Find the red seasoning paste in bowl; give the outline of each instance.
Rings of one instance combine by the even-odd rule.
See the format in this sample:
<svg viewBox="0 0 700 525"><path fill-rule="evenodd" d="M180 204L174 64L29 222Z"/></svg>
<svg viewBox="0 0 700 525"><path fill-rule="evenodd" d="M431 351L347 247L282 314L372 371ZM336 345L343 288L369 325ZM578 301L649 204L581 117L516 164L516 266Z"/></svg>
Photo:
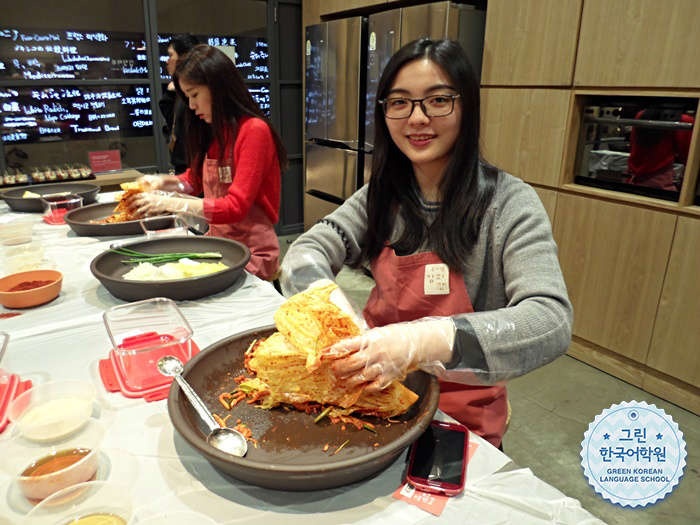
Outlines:
<svg viewBox="0 0 700 525"><path fill-rule="evenodd" d="M19 283L6 291L8 292L17 292L30 290L46 286L54 282L53 280L34 280L30 281L24 281Z"/></svg>

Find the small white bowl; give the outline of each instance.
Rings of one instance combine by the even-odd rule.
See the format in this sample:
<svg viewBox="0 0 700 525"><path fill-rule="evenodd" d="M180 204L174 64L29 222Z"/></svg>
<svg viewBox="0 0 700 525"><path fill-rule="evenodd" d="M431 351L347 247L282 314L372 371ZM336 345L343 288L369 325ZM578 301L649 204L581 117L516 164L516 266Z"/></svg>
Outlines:
<svg viewBox="0 0 700 525"><path fill-rule="evenodd" d="M102 481L94 481L78 484L60 491L45 499L26 515L20 525L61 525L82 523L81 518L92 518L91 523L100 523L99 519L102 518L105 525L128 525L131 521L133 510L133 501L127 489L113 483Z"/></svg>
<svg viewBox="0 0 700 525"><path fill-rule="evenodd" d="M96 419L90 419L80 430L65 438L47 443L38 443L28 439L21 433L9 440L3 448L0 458L0 467L16 484L22 494L32 503L36 503L65 488L94 479L97 469L100 450L105 430Z"/></svg>
<svg viewBox="0 0 700 525"><path fill-rule="evenodd" d="M96 388L91 382L76 380L60 380L37 385L28 390L16 398L10 405L8 409L8 418L27 439L38 442L49 442L60 439L76 431L90 419L93 411L93 403L96 397Z"/></svg>

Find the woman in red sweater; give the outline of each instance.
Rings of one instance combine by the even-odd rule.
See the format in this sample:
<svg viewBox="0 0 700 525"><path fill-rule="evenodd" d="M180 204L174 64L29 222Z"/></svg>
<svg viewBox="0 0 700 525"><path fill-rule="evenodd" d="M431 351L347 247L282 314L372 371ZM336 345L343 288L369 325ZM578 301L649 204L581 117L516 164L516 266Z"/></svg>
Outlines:
<svg viewBox="0 0 700 525"><path fill-rule="evenodd" d="M144 176L141 180L155 191L136 195L127 203L140 217L165 213L188 214L204 217L210 224L209 235L231 238L247 244L251 252L251 259L245 269L263 279L271 280L278 271L279 246L273 226L278 221L280 197L280 171L286 167L286 152L280 138L251 96L234 64L222 51L208 45L197 45L186 56L178 61L173 78L178 95L188 102L189 110L186 115L187 142L186 147L190 168L181 175ZM203 193L204 199L187 197Z"/></svg>
<svg viewBox="0 0 700 525"><path fill-rule="evenodd" d="M680 184L676 180L674 169L675 162L685 165L687 161L693 129L683 130L676 130L632 127L630 139L630 155L628 159L628 166L629 178L624 182L641 186L654 187L674 191L680 191ZM674 115L664 115L662 111L657 109L647 109L637 113L635 120L656 120L694 124L694 118L686 114Z"/></svg>

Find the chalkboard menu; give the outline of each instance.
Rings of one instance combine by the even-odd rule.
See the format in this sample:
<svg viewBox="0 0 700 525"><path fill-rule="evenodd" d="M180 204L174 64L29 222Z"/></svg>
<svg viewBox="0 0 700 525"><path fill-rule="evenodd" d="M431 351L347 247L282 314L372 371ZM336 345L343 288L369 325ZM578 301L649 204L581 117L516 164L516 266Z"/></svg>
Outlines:
<svg viewBox="0 0 700 525"><path fill-rule="evenodd" d="M253 99L259 106L265 115L269 118L270 116L270 90L268 84L248 84L248 89L251 94Z"/></svg>
<svg viewBox="0 0 700 525"><path fill-rule="evenodd" d="M153 135L153 120L148 75L146 47L142 33L87 31L65 31L0 28L0 80L17 80L26 83L33 80L74 79L76 84L68 86L0 87L0 129L5 145L64 140L143 136ZM248 84L251 94L266 115L270 115L270 93L269 84L268 45L266 39L256 37L220 36L198 36L203 44L233 48L236 66L245 80L256 81ZM159 58L161 79L167 82L167 46L173 35L159 35ZM80 80L143 79L144 84L126 85L82 86Z"/></svg>
<svg viewBox="0 0 700 525"><path fill-rule="evenodd" d="M49 79L104 79L147 78L148 74L145 46L142 33L115 32L59 31L0 28L0 79L36 80Z"/></svg>
<svg viewBox="0 0 700 525"><path fill-rule="evenodd" d="M233 47L235 51L235 65L244 80L269 80L268 52L267 38L255 37L217 36L196 35L200 42L217 47ZM158 39L161 68L161 79L170 80L165 64L168 58L167 51L169 41L174 35L159 35Z"/></svg>
<svg viewBox="0 0 700 525"><path fill-rule="evenodd" d="M0 88L0 106L2 121L2 138L4 143L29 143L62 140L101 138L112 136L132 137L152 135L153 122L149 89L148 85L103 86L32 87Z"/></svg>

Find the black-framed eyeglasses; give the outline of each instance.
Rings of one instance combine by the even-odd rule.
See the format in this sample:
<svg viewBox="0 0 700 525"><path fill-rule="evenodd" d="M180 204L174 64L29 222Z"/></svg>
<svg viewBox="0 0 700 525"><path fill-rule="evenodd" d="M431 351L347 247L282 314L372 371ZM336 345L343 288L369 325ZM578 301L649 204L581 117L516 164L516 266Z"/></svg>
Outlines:
<svg viewBox="0 0 700 525"><path fill-rule="evenodd" d="M377 101L382 105L385 116L390 119L406 119L411 116L415 107L416 103L419 103L424 114L429 117L442 117L450 115L454 109L454 101L461 95L441 94L437 94L419 99L413 99L402 97L393 97Z"/></svg>

